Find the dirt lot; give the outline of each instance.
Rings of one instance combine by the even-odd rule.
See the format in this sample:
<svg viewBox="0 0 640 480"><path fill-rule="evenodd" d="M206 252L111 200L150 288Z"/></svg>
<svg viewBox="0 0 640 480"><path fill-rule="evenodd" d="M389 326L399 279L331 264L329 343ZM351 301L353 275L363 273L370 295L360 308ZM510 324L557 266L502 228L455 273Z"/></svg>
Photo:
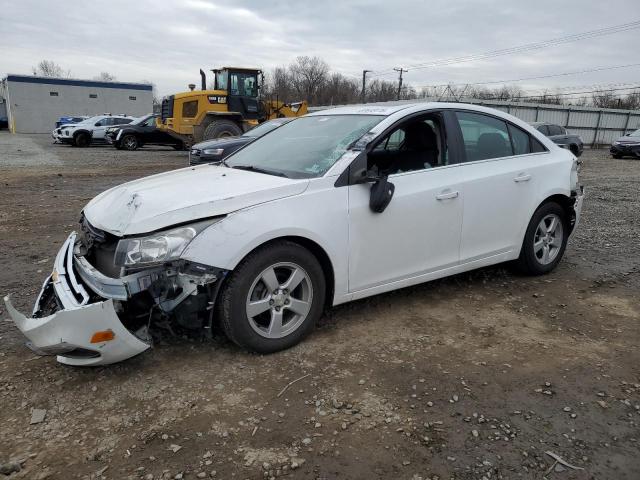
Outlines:
<svg viewBox="0 0 640 480"><path fill-rule="evenodd" d="M190 478L401 479L640 479L640 173L640 161L610 159L605 151L586 151L582 178L588 189L583 220L558 270L542 278L519 277L503 267L485 269L335 308L324 317L314 335L296 348L266 357L243 352L218 335L211 343L172 337L145 354L110 368L79 369L61 366L51 357L37 357L22 345L23 340L0 305L0 469L22 468L9 478L41 479L96 478ZM0 143L0 294L11 292L18 307L29 311L59 246L76 223L80 209L96 193L127 180L186 165L186 153L157 148L127 153L104 147L84 149L53 145L46 136L1 136ZM546 452L552 452L578 469L557 464ZM301 378L282 394L277 396L289 382Z"/></svg>

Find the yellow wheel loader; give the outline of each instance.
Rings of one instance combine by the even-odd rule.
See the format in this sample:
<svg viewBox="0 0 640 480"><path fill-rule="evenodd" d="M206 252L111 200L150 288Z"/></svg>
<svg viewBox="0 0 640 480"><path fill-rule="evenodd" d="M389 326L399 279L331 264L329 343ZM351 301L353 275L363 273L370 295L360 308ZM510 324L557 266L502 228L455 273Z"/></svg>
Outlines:
<svg viewBox="0 0 640 480"><path fill-rule="evenodd" d="M202 90L195 90L195 85L189 85L190 91L165 97L162 101L159 128L184 142L187 147L203 140L239 135L262 122L275 118L302 116L307 113L307 102L303 101L289 104L277 100L264 100L259 94L259 78L262 79L262 72L257 69L226 67L213 71L214 75L213 90L207 90L205 73L200 69Z"/></svg>

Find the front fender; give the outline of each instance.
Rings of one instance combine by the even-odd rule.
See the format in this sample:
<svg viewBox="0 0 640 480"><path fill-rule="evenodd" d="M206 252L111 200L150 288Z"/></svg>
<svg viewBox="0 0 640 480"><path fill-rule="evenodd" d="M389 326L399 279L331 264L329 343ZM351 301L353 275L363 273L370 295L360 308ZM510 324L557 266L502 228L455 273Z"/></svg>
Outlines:
<svg viewBox="0 0 640 480"><path fill-rule="evenodd" d="M249 253L265 243L280 238L294 236L305 238L323 246L324 240L316 233L308 229L293 226L287 227L282 226L274 228L267 219L255 218L250 210L233 214L221 221L209 227L194 239L189 245L181 257L187 260L218 267L227 270L233 270Z"/></svg>
<svg viewBox="0 0 640 480"><path fill-rule="evenodd" d="M301 195L284 198L237 211L227 216L224 220L212 225L202 232L189 244L181 256L186 260L233 271L246 255L267 242L285 237L299 237L312 241L323 249L330 261L334 270L335 286L334 302L348 293L348 188L333 188L334 178L330 178Z"/></svg>

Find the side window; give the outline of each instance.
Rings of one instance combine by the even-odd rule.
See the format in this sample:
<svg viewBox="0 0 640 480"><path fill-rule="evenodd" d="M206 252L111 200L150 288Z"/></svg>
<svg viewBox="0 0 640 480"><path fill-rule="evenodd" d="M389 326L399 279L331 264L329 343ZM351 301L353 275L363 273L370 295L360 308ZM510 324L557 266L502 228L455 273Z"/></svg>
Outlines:
<svg viewBox="0 0 640 480"><path fill-rule="evenodd" d="M490 116L482 114L463 112L456 112L456 116L461 130L466 154L466 162L473 161L504 157L513 155L511 144L506 122Z"/></svg>
<svg viewBox="0 0 640 480"><path fill-rule="evenodd" d="M101 127L99 126L105 126L109 124L107 123L109 119L108 118L104 118L95 123L95 126Z"/></svg>
<svg viewBox="0 0 640 480"><path fill-rule="evenodd" d="M155 126L156 122L156 121L155 117L152 117L145 121L145 126L151 127Z"/></svg>
<svg viewBox="0 0 640 480"><path fill-rule="evenodd" d="M447 165L447 151L444 132L444 124L440 114L429 114L424 116L408 120L401 124L390 133L379 141L367 156L369 169L390 175L405 172L416 171Z"/></svg>
<svg viewBox="0 0 640 480"><path fill-rule="evenodd" d="M509 124L508 128L514 152L514 155L520 155L527 154L531 152L530 145L530 135L519 128L513 125Z"/></svg>
<svg viewBox="0 0 640 480"><path fill-rule="evenodd" d="M187 102L184 103L182 109L182 116L186 118L192 118L196 116L198 107L198 103L196 99L195 101L191 101Z"/></svg>
<svg viewBox="0 0 640 480"><path fill-rule="evenodd" d="M537 130L541 132L543 135L548 136L549 136L549 132L548 127L547 125L539 125L537 128Z"/></svg>
<svg viewBox="0 0 640 480"><path fill-rule="evenodd" d="M375 148L376 151L390 151L399 150L405 137L405 133L403 129L399 128L392 133L383 141L378 144Z"/></svg>
<svg viewBox="0 0 640 480"><path fill-rule="evenodd" d="M131 123L132 119L126 118L120 118L116 119L116 124L127 124Z"/></svg>
<svg viewBox="0 0 640 480"><path fill-rule="evenodd" d="M533 137L531 137L531 153L539 153L548 151L546 147L536 139Z"/></svg>
<svg viewBox="0 0 640 480"><path fill-rule="evenodd" d="M549 131L549 135L552 136L559 135L563 135L562 129L560 126L554 125L549 125L548 127Z"/></svg>

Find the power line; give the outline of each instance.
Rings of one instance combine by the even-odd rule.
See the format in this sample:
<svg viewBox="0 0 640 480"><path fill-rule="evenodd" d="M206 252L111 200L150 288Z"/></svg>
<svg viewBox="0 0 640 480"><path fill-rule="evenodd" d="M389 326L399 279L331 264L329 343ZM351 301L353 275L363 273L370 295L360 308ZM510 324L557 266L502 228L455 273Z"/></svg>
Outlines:
<svg viewBox="0 0 640 480"><path fill-rule="evenodd" d="M622 88L602 89L587 91L578 92L558 93L554 93L534 95L522 95L514 96L515 99L528 98L555 97L558 96L572 96L588 94L593 93L603 93L616 91L629 90L635 90L640 89L640 85L634 85L636 86Z"/></svg>
<svg viewBox="0 0 640 480"><path fill-rule="evenodd" d="M581 74L609 70L640 66L640 63L636 63L632 64L604 67L598 67L577 71L546 75L539 76L525 77L513 79L490 81L461 83L441 84L423 85L416 86L413 88L441 87L452 86L464 86L497 84L510 83L530 80L534 80Z"/></svg>
<svg viewBox="0 0 640 480"><path fill-rule="evenodd" d="M547 48L553 46L569 43L581 40L604 36L640 28L640 19L632 22L616 25L542 41L470 55L448 58L417 64L406 66L411 70L444 66L480 60ZM391 69L377 71L373 76L378 76L387 75L393 73Z"/></svg>

